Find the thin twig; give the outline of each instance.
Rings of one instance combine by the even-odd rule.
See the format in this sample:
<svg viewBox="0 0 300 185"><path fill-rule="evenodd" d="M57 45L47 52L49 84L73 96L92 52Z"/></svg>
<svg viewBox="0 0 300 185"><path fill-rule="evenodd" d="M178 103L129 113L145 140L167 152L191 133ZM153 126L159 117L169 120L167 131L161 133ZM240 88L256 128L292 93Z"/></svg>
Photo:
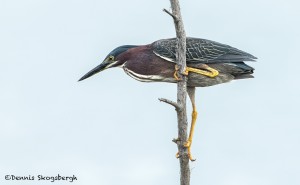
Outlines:
<svg viewBox="0 0 300 185"><path fill-rule="evenodd" d="M178 21L178 20L177 16L176 16L166 9L163 9L163 11L170 15L172 17L174 17L172 18L176 21Z"/></svg>
<svg viewBox="0 0 300 185"><path fill-rule="evenodd" d="M159 98L159 101L166 103L175 107L176 110L181 110L181 108L177 103L167 99L163 98Z"/></svg>
<svg viewBox="0 0 300 185"><path fill-rule="evenodd" d="M178 144L179 141L182 141L178 138L173 138L172 141L173 142L177 144Z"/></svg>

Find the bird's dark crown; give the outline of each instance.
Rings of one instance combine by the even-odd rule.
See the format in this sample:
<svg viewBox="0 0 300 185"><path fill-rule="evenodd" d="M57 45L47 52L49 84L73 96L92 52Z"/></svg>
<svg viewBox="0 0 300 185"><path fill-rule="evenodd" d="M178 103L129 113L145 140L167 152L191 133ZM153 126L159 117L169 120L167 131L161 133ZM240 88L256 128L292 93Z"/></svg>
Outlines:
<svg viewBox="0 0 300 185"><path fill-rule="evenodd" d="M138 47L137 45L122 45L124 46L120 46L116 48L108 54L106 58L110 56L112 56L116 57L120 54L126 51L131 48Z"/></svg>

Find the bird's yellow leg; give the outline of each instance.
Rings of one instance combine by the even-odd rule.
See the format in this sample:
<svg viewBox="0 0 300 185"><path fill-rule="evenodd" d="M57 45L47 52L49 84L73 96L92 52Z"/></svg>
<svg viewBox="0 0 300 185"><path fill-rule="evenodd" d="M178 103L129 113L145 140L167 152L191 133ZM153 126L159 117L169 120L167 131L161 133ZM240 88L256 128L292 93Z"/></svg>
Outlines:
<svg viewBox="0 0 300 185"><path fill-rule="evenodd" d="M219 75L219 72L217 70L210 67L206 65L204 65L205 69L206 70L203 70L195 68L190 67L186 67L185 73L183 74L188 75L188 72L192 72L206 76L211 77L211 78L215 77Z"/></svg>
<svg viewBox="0 0 300 185"><path fill-rule="evenodd" d="M191 126L189 136L187 141L184 145L188 150L189 159L192 161L194 161L196 160L192 158L191 151L191 146L194 133L195 126L197 118L198 113L197 113L195 104L193 103L192 107L193 105L192 117Z"/></svg>
<svg viewBox="0 0 300 185"><path fill-rule="evenodd" d="M192 106L193 110L192 113L192 117L191 126L188 139L184 144L184 148L185 146L188 150L188 154L189 158L191 161L195 161L195 159L193 159L191 152L191 147L194 133L197 117L198 114L196 108L194 96L195 92L192 93L194 94L189 94L192 102ZM179 158L180 156L179 152L176 153L176 158Z"/></svg>
<svg viewBox="0 0 300 185"><path fill-rule="evenodd" d="M217 71L217 70L210 67L204 64L204 65L201 66L205 68L205 70L197 69L198 68L186 67L186 68L185 72L183 74L187 76L189 72L193 72L199 74L210 77L212 78L217 76L219 75L219 71ZM179 67L176 63L175 68L174 77L177 81L181 80L178 76L177 74L179 69Z"/></svg>

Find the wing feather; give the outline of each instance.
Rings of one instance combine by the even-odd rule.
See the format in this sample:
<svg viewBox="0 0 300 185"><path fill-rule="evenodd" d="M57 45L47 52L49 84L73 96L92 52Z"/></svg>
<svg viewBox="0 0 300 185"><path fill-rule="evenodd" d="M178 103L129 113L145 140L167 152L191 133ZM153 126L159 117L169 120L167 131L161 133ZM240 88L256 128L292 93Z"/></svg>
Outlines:
<svg viewBox="0 0 300 185"><path fill-rule="evenodd" d="M187 37L186 48L186 59L188 63L219 63L232 62L251 61L255 61L257 58L250 54L235 48L228 45L222 44L217 42L204 39ZM176 45L176 38L167 39L159 40L153 43L152 44L153 50L156 55L167 60L171 62L175 62L176 56L176 51L175 53Z"/></svg>

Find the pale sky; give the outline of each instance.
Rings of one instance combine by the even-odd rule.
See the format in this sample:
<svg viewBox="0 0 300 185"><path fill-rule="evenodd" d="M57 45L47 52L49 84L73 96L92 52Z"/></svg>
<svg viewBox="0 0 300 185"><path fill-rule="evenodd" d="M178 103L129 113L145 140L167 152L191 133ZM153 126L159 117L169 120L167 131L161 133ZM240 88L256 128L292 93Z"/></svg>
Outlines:
<svg viewBox="0 0 300 185"><path fill-rule="evenodd" d="M176 85L163 83L143 83L130 78L119 68L105 71L79 83L79 78L102 61L107 54L116 47L127 44L148 44L158 39L174 37L175 33L172 19L161 10L170 7L168 0L129 0L125 1L105 0L0 0L0 82L1 86L0 99L0 184L23 184L34 185L51 183L46 181L6 181L5 175L27 176L32 175L54 176L58 174L65 176L75 175L79 180L70 184L83 185L148 185L159 184L170 185L179 184L179 165L175 155L178 147L170 141L177 136L176 114L173 108L158 101L160 97L176 100ZM181 0L182 13L187 35L212 40L233 46L258 57L258 62L249 64L256 69L254 79L242 80L207 88L197 88L196 101L199 112L192 152L197 161L192 163L191 185L273 185L300 184L300 111L299 62L300 40L300 2L295 0L254 0L250 1L232 0ZM59 181L54 184L69 184L69 182ZM188 116L191 112L191 105L188 103Z"/></svg>

